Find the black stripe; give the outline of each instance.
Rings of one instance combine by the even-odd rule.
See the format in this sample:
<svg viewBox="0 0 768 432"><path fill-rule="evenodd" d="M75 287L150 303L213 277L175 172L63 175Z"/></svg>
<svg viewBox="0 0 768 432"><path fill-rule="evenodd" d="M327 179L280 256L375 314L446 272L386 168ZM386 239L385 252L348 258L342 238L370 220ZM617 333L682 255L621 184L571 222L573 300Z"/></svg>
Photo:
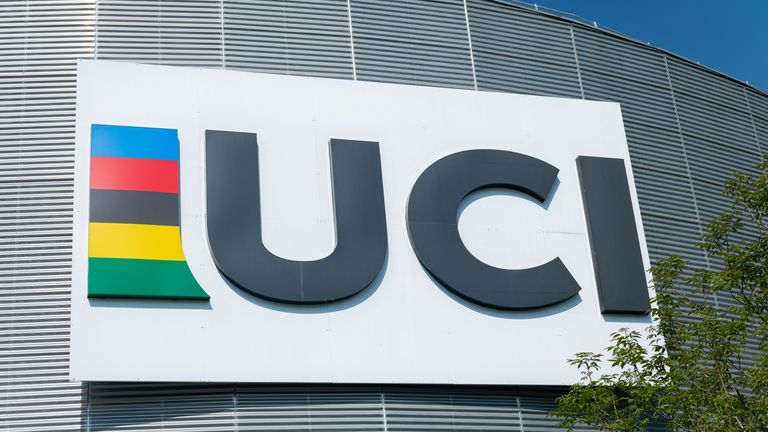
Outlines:
<svg viewBox="0 0 768 432"><path fill-rule="evenodd" d="M112 190L91 190L90 197L90 222L126 223L160 225L179 225L179 194L152 192Z"/></svg>

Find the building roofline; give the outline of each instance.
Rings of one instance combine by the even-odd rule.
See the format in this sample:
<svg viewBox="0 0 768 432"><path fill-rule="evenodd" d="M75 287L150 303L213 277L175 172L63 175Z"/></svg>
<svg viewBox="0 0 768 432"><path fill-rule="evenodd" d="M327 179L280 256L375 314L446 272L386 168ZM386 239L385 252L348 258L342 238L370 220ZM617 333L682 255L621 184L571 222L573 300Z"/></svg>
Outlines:
<svg viewBox="0 0 768 432"><path fill-rule="evenodd" d="M705 71L742 85L755 92L768 97L768 91L755 86L747 81L741 80L678 54L676 54L666 49L652 45L650 42L645 42L605 26L599 25L596 21L592 21L571 13L545 7L532 3L520 0L491 0L493 2L525 11L539 14L562 21L578 25L585 28L619 38L634 44L642 46L672 57L682 61Z"/></svg>

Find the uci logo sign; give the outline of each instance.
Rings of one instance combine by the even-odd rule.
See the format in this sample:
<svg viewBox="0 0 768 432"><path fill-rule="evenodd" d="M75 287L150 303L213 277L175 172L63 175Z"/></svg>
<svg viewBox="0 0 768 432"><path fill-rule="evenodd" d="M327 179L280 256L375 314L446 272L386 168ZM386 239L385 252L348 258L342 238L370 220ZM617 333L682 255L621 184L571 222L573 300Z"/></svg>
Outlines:
<svg viewBox="0 0 768 432"><path fill-rule="evenodd" d="M648 255L620 106L614 103L491 92L102 61L81 61L78 66L76 111L70 377L87 381L458 384L570 385L580 378L567 362L574 352L602 350L612 332L625 327L643 334L649 323Z"/></svg>
<svg viewBox="0 0 768 432"><path fill-rule="evenodd" d="M379 143L331 138L329 145L337 245L327 257L312 261L296 261L273 255L262 242L258 144L256 134L207 130L205 136L207 235L211 253L219 273L243 292L271 301L296 304L331 303L354 296L370 285L382 269L388 245ZM91 130L91 173L89 251L89 297L208 299L207 295L191 275L181 248L179 208L179 147L177 130L93 124ZM482 262L469 252L458 234L457 211L463 199L475 191L489 187L514 189L542 203L551 192L560 170L542 160L512 151L473 149L450 154L427 166L413 186L404 211L410 243L423 268L442 286L466 300L494 309L517 310L541 308L565 301L579 292L580 286L559 257L536 267L521 269L501 269ZM639 243L623 159L579 156L576 160L589 234L602 313L647 313L649 302Z"/></svg>

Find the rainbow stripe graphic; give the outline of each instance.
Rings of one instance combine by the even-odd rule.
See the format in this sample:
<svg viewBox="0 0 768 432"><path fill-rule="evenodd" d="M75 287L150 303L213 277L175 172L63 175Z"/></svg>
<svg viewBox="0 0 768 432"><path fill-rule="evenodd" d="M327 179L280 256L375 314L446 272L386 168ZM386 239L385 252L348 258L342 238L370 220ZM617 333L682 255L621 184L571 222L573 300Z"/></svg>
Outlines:
<svg viewBox="0 0 768 432"><path fill-rule="evenodd" d="M194 278L187 264L181 245L179 199L179 146L177 130L93 124L91 128L91 159L88 297L179 299L210 299Z"/></svg>

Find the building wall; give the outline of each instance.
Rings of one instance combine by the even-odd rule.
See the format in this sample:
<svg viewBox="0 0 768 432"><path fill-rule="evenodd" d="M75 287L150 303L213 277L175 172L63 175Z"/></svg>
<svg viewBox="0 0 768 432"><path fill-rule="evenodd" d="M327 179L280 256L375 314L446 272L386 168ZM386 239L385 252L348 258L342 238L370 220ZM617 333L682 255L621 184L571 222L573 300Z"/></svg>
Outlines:
<svg viewBox="0 0 768 432"><path fill-rule="evenodd" d="M735 169L748 170L768 148L768 95L667 53L578 23L490 0L6 0L0 4L0 348L0 426L7 430L346 430L552 430L555 420L546 418L558 389L389 386L293 386L70 383L67 376L68 360L73 156L76 58L93 58L390 82L613 101L621 103L651 260L677 253L696 264L718 266L693 246L707 221L726 203L720 194L722 181ZM727 304L728 298L704 299Z"/></svg>

